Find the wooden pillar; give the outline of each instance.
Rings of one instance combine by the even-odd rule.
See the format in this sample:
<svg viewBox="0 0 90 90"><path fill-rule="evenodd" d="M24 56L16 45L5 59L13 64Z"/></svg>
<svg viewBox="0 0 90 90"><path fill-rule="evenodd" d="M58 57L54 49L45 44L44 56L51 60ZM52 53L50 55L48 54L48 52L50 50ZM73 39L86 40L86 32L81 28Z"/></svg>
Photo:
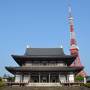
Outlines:
<svg viewBox="0 0 90 90"><path fill-rule="evenodd" d="M21 82L23 82L24 75L22 73L22 78Z"/></svg>
<svg viewBox="0 0 90 90"><path fill-rule="evenodd" d="M66 73L66 82L68 82L68 76L67 78L68 75Z"/></svg>
<svg viewBox="0 0 90 90"><path fill-rule="evenodd" d="M59 81L61 84L60 77L60 72L59 75Z"/></svg>
<svg viewBox="0 0 90 90"><path fill-rule="evenodd" d="M24 82L23 81L23 74L21 72L20 77L20 83ZM20 84L20 86L21 86L21 85Z"/></svg>
<svg viewBox="0 0 90 90"><path fill-rule="evenodd" d="M49 84L50 82L50 77L51 77L49 72Z"/></svg>
<svg viewBox="0 0 90 90"><path fill-rule="evenodd" d="M14 76L15 78L14 83L16 80L16 74Z"/></svg>
<svg viewBox="0 0 90 90"><path fill-rule="evenodd" d="M29 74L29 84L31 81L31 74Z"/></svg>
<svg viewBox="0 0 90 90"><path fill-rule="evenodd" d="M19 82L20 86L21 88L22 78L22 74L20 74L20 84Z"/></svg>
<svg viewBox="0 0 90 90"><path fill-rule="evenodd" d="M39 75L39 84L41 80L40 72Z"/></svg>

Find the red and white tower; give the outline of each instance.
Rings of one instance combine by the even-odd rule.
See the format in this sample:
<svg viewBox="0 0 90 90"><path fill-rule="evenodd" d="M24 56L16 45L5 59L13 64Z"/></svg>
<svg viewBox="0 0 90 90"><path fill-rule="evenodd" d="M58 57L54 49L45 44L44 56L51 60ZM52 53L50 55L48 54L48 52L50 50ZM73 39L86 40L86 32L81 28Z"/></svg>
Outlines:
<svg viewBox="0 0 90 90"><path fill-rule="evenodd" d="M78 48L76 39L74 29L74 21L73 23L74 20L72 15L71 6L69 4L69 18L68 16L70 27L70 51L71 55L76 56L77 57L75 61L73 62L71 66L73 67L77 66L75 67L82 67L82 65L80 59L79 52L79 48ZM78 74L84 77L86 76L86 73L83 71L82 71Z"/></svg>

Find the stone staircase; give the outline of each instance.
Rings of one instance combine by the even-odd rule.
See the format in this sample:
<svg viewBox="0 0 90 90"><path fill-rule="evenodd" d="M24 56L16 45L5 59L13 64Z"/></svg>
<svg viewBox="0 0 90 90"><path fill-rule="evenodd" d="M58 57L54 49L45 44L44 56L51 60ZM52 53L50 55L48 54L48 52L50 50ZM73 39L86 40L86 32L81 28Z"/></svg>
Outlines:
<svg viewBox="0 0 90 90"><path fill-rule="evenodd" d="M78 86L76 88L75 86L71 87L63 87L65 86L61 87L56 86L58 87L26 87L22 86L24 87L15 86L9 87L8 86L0 88L0 90L90 90L90 88L82 87Z"/></svg>
<svg viewBox="0 0 90 90"><path fill-rule="evenodd" d="M29 83L25 86L36 87L58 87L56 86L60 87L63 86L59 83Z"/></svg>

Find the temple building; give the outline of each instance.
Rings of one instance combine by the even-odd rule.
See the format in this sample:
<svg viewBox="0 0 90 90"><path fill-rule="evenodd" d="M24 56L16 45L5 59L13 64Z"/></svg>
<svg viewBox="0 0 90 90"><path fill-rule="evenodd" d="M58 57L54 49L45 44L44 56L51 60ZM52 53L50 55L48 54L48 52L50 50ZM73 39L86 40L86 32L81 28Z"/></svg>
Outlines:
<svg viewBox="0 0 90 90"><path fill-rule="evenodd" d="M14 75L15 75L15 82L13 83L26 83L27 86L34 86L34 85L38 86L40 85L59 86L63 83L74 83L75 81L74 79L77 74L78 73L82 70L83 70L84 67L72 67L70 66L74 61L76 58L75 56L70 55L66 55L64 52L63 48L33 48L27 47L25 51L24 55L11 55L12 57L19 66L17 67L5 67L8 71Z"/></svg>

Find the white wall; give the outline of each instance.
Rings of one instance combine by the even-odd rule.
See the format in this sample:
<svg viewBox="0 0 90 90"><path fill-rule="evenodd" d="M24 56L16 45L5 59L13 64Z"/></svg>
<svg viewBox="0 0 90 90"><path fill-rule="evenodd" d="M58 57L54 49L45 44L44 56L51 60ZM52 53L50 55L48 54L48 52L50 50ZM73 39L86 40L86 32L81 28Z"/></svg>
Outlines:
<svg viewBox="0 0 90 90"><path fill-rule="evenodd" d="M15 78L15 82L18 82L19 83L22 76L20 75L16 75Z"/></svg>
<svg viewBox="0 0 90 90"><path fill-rule="evenodd" d="M64 65L65 67L65 63L58 63L57 66L63 67Z"/></svg>
<svg viewBox="0 0 90 90"><path fill-rule="evenodd" d="M86 84L86 77L84 77L84 84Z"/></svg>
<svg viewBox="0 0 90 90"><path fill-rule="evenodd" d="M32 66L32 63L24 63L26 64L23 66L28 67Z"/></svg>
<svg viewBox="0 0 90 90"><path fill-rule="evenodd" d="M61 83L65 83L66 82L66 78L65 75L60 75L60 79Z"/></svg>
<svg viewBox="0 0 90 90"><path fill-rule="evenodd" d="M28 83L30 79L30 76L28 75L24 75L23 80L23 82Z"/></svg>
<svg viewBox="0 0 90 90"><path fill-rule="evenodd" d="M68 77L70 83L74 83L74 74L69 74Z"/></svg>

